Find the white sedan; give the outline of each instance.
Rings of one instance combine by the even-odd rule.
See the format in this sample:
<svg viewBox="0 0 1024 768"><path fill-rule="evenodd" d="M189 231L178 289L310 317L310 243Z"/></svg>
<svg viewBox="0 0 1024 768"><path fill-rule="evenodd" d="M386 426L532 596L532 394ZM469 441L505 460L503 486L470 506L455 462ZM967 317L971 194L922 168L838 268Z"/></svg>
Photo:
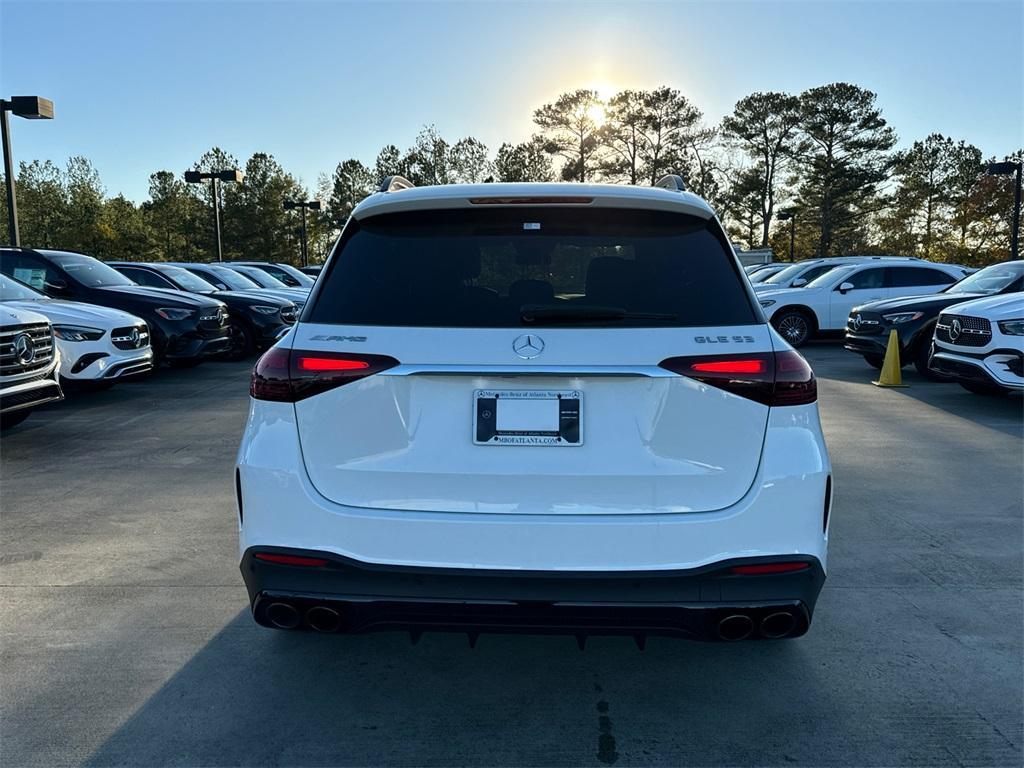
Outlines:
<svg viewBox="0 0 1024 768"><path fill-rule="evenodd" d="M122 378L147 372L153 368L153 357L148 326L142 319L122 311L79 302L52 299L20 282L6 276L0 276L0 299L5 305L33 311L44 316L51 322L56 343L60 356L60 377L63 382L89 383L101 385L109 385Z"/></svg>

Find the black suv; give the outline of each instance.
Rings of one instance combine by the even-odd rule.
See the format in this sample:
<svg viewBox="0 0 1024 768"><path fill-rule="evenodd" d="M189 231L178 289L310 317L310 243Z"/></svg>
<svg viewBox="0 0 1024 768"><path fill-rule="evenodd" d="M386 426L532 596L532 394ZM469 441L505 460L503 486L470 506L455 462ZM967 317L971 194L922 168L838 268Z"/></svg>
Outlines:
<svg viewBox="0 0 1024 768"><path fill-rule="evenodd" d="M896 329L899 340L901 363L912 363L924 377L941 380L946 379L928 367L933 334L939 313L951 305L987 296L1024 290L1024 261L1020 260L992 265L970 275L936 294L895 298L872 302L853 308L847 321L844 348L862 355L870 365L881 369L891 329Z"/></svg>
<svg viewBox="0 0 1024 768"><path fill-rule="evenodd" d="M296 307L292 302L271 296L261 295L258 291L248 292L221 290L197 275L182 267L159 263L125 262L109 262L110 266L140 285L169 289L205 295L223 302L229 308L231 344L224 356L232 360L241 359L270 346L294 324L296 317Z"/></svg>
<svg viewBox="0 0 1024 768"><path fill-rule="evenodd" d="M119 309L141 317L150 327L155 358L177 365L186 366L201 362L205 357L223 353L230 345L228 309L223 303L212 298L141 286L95 258L79 253L53 250L0 248L0 272L23 282L53 298L69 299Z"/></svg>

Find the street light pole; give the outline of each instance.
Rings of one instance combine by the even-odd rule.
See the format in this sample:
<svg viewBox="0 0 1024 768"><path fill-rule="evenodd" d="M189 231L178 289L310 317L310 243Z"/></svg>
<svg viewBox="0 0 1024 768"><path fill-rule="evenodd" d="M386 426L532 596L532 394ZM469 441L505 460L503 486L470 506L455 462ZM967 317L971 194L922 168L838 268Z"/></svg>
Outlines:
<svg viewBox="0 0 1024 768"><path fill-rule="evenodd" d="M1009 260L1017 260L1019 256L1019 237L1021 206L1022 162L1005 161L1005 162L988 164L987 174L995 176L1010 175L1014 176L1014 205L1011 228L1011 239Z"/></svg>
<svg viewBox="0 0 1024 768"><path fill-rule="evenodd" d="M15 180L8 116L7 112L12 112L16 115L30 119L53 119L53 103L46 98L31 96L22 96L0 101L0 138L2 138L2 145L7 203L9 237L10 245L20 247L20 235L18 223Z"/></svg>
<svg viewBox="0 0 1024 768"><path fill-rule="evenodd" d="M796 214L792 211L780 211L777 218L782 221L788 220L790 223L790 235L789 258L790 263L794 261L795 245L795 226Z"/></svg>
<svg viewBox="0 0 1024 768"><path fill-rule="evenodd" d="M321 211L322 204L320 200L302 201L285 200L282 207L286 210L293 210L297 208L301 210L301 235L300 256L303 267L308 266L308 248L306 214L306 209Z"/></svg>
<svg viewBox="0 0 1024 768"><path fill-rule="evenodd" d="M217 256L217 261L223 261L221 227L219 204L219 182L242 182L244 174L236 169L228 169L211 172L185 171L184 178L187 183L200 183L205 180L210 180L214 218L215 243Z"/></svg>

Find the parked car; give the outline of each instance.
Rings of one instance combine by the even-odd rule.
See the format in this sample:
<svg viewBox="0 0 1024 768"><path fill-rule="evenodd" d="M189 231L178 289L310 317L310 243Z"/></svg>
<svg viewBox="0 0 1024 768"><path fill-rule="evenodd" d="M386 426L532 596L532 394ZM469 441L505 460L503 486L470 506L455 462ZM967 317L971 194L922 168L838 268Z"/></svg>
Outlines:
<svg viewBox="0 0 1024 768"><path fill-rule="evenodd" d="M276 289L286 288L301 293L304 297L308 297L310 289L306 287L297 287L291 286L282 280L259 268L249 265L229 263L222 263L224 267L234 271L247 277L252 281L258 284L261 288Z"/></svg>
<svg viewBox="0 0 1024 768"><path fill-rule="evenodd" d="M795 347L799 347L817 334L843 330L853 307L894 296L922 295L936 292L964 277L964 268L957 266L917 260L872 259L831 269L804 287L758 292L757 297L774 327Z"/></svg>
<svg viewBox="0 0 1024 768"><path fill-rule="evenodd" d="M670 176L655 189L621 185L489 184L416 188L396 179L356 206L296 328L259 360L250 383L252 400L236 468L241 565L256 622L269 627L355 632L383 629L532 630L580 633L664 634L725 640L792 637L806 632L825 573L832 474L817 411L815 378L806 362L767 324L712 208Z"/></svg>
<svg viewBox="0 0 1024 768"><path fill-rule="evenodd" d="M186 366L197 364L207 357L223 353L230 344L227 307L221 301L174 291L140 286L99 260L83 254L57 250L0 248L0 272L24 283L52 298L68 299L122 310L145 320L150 329L153 351L157 361L163 360L173 365Z"/></svg>
<svg viewBox="0 0 1024 768"><path fill-rule="evenodd" d="M949 306L940 314L935 328L934 347L931 364L938 372L954 379L967 390L977 394L998 395L1024 391L1024 293L1016 292L991 296Z"/></svg>
<svg viewBox="0 0 1024 768"><path fill-rule="evenodd" d="M870 365L881 369L891 330L898 331L900 359L903 364L913 363L918 372L929 378L942 379L946 378L930 368L929 364L936 321L940 312L953 305L975 298L1024 291L1024 261L995 264L973 273L936 294L920 296L906 296L869 303L853 308L847 320L845 342L845 349L862 355Z"/></svg>
<svg viewBox="0 0 1024 768"><path fill-rule="evenodd" d="M787 264L772 264L763 269L758 270L747 275L750 281L753 285L760 284L772 276L787 268Z"/></svg>
<svg viewBox="0 0 1024 768"><path fill-rule="evenodd" d="M148 326L142 319L122 311L85 303L53 299L6 275L0 275L0 300L5 308L20 308L42 314L51 324L60 360L59 373L62 385L66 388L69 383L97 387L111 386L119 380L151 371L154 365Z"/></svg>
<svg viewBox="0 0 1024 768"><path fill-rule="evenodd" d="M289 264L281 263L252 261L229 262L229 265L249 266L265 272L289 287L310 290L314 283L314 279L297 268Z"/></svg>
<svg viewBox="0 0 1024 768"><path fill-rule="evenodd" d="M267 348L294 324L297 313L294 303L254 291L250 292L221 290L197 275L181 267L160 263L128 262L110 262L111 266L140 285L169 289L204 295L223 302L229 310L230 345L224 354L227 359L239 360Z"/></svg>
<svg viewBox="0 0 1024 768"><path fill-rule="evenodd" d="M743 267L744 272L749 276L760 270L773 266L773 263L769 262L767 263L760 263L748 265Z"/></svg>
<svg viewBox="0 0 1024 768"><path fill-rule="evenodd" d="M46 317L38 313L19 307L0 306L0 429L6 430L23 422L35 408L64 398L58 380L59 355L55 346L51 326Z"/></svg>
<svg viewBox="0 0 1024 768"><path fill-rule="evenodd" d="M315 279L321 273L323 266L321 263L316 265L310 265L299 268L303 273L309 275Z"/></svg>
<svg viewBox="0 0 1024 768"><path fill-rule="evenodd" d="M259 279L267 283L265 286L242 274L219 263L171 263L172 266L179 266L202 278L220 290L240 291L279 298L294 303L297 311L301 310L308 298L308 291L283 287L265 275L258 275Z"/></svg>
<svg viewBox="0 0 1024 768"><path fill-rule="evenodd" d="M756 292L775 290L792 287L803 287L835 268L842 266L867 262L892 259L905 261L909 260L918 261L918 259L909 257L877 256L847 256L807 259L789 264L782 269L760 281L755 287Z"/></svg>

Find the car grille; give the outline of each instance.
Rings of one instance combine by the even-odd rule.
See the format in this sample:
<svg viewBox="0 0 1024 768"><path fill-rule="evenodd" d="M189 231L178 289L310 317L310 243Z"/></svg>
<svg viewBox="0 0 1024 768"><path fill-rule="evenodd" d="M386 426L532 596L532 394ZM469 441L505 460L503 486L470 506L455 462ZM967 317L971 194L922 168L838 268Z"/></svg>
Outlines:
<svg viewBox="0 0 1024 768"><path fill-rule="evenodd" d="M150 337L147 325L140 325L117 328L111 332L111 338L114 346L119 349L124 350L131 350L145 348L150 345Z"/></svg>
<svg viewBox="0 0 1024 768"><path fill-rule="evenodd" d="M936 324L936 339L942 342L954 345L972 347L980 347L985 346L991 341L992 335L990 322L984 318L970 316L941 314Z"/></svg>
<svg viewBox="0 0 1024 768"><path fill-rule="evenodd" d="M882 326L881 315L876 312L857 312L852 314L848 317L847 326L847 331L854 334L861 335L876 335L882 333Z"/></svg>
<svg viewBox="0 0 1024 768"><path fill-rule="evenodd" d="M54 351L52 330L48 324L24 324L21 325L0 326L0 376L19 375L45 369L53 361Z"/></svg>

